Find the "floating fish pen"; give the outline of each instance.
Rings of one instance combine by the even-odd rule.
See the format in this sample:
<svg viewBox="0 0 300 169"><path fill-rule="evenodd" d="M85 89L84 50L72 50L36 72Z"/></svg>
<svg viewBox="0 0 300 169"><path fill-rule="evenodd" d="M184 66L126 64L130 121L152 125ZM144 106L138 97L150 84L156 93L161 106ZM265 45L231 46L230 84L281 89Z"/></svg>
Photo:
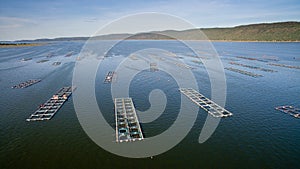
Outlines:
<svg viewBox="0 0 300 169"><path fill-rule="evenodd" d="M223 117L228 117L233 115L232 113L215 103L201 94L195 90L191 88L179 88L180 92L182 93L189 98L189 99L200 107L214 117L220 118Z"/></svg>
<svg viewBox="0 0 300 169"><path fill-rule="evenodd" d="M247 75L253 77L261 77L264 75L257 74L250 72L242 70L229 67L230 68L224 68L227 70L239 73L245 75Z"/></svg>
<svg viewBox="0 0 300 169"><path fill-rule="evenodd" d="M254 69L267 72L277 72L277 71L270 69L263 68L255 66L243 64L234 62L229 62L229 64L236 65L248 68L253 69Z"/></svg>
<svg viewBox="0 0 300 169"><path fill-rule="evenodd" d="M140 126L134 105L131 98L115 98L114 102L115 104L115 115L116 135L116 142L128 142L142 140L144 139L141 127Z"/></svg>
<svg viewBox="0 0 300 169"><path fill-rule="evenodd" d="M174 60L167 59L160 57L154 57L157 59L161 61L164 61L169 63L172 64L176 65L176 66L188 69L193 69L195 68L191 66L181 62L178 62Z"/></svg>
<svg viewBox="0 0 300 169"><path fill-rule="evenodd" d="M193 63L199 64L203 64L204 63L200 60L192 60Z"/></svg>
<svg viewBox="0 0 300 169"><path fill-rule="evenodd" d="M281 67L295 69L300 69L300 66L287 65L283 64L269 63L268 65Z"/></svg>
<svg viewBox="0 0 300 169"><path fill-rule="evenodd" d="M178 56L174 53L170 52L165 52L163 54L167 55L168 56L175 57Z"/></svg>
<svg viewBox="0 0 300 169"><path fill-rule="evenodd" d="M268 61L256 58L247 57L243 56L237 56L237 58L248 60L254 61L267 62L268 62Z"/></svg>
<svg viewBox="0 0 300 169"><path fill-rule="evenodd" d="M31 114L29 118L26 119L26 121L38 121L49 120L54 117L54 116L56 113L63 105L68 99L71 96L72 92L75 89L72 87L63 87L47 101L43 104L39 106L38 110L37 110L32 114Z"/></svg>
<svg viewBox="0 0 300 169"><path fill-rule="evenodd" d="M238 59L230 58L232 57L221 56L220 59L222 60L235 61L240 61Z"/></svg>
<svg viewBox="0 0 300 169"><path fill-rule="evenodd" d="M270 56L264 55L261 57L265 60L274 61L279 61L279 58L276 56Z"/></svg>
<svg viewBox="0 0 300 169"><path fill-rule="evenodd" d="M40 82L42 80L40 79L32 79L28 80L17 85L12 86L11 88L26 88L30 86Z"/></svg>
<svg viewBox="0 0 300 169"><path fill-rule="evenodd" d="M151 57L156 59L160 61L166 61L166 59L162 57L155 55L151 55Z"/></svg>
<svg viewBox="0 0 300 169"><path fill-rule="evenodd" d="M23 58L20 60L25 62L26 61L32 60L32 58Z"/></svg>
<svg viewBox="0 0 300 169"><path fill-rule="evenodd" d="M158 63L150 63L150 71L153 72L158 71L159 70L157 64Z"/></svg>
<svg viewBox="0 0 300 169"><path fill-rule="evenodd" d="M193 69L195 68L191 66L186 64L177 62L172 62L179 67L185 68L188 69Z"/></svg>
<svg viewBox="0 0 300 169"><path fill-rule="evenodd" d="M69 57L72 56L73 52L70 52L66 54L65 57Z"/></svg>
<svg viewBox="0 0 300 169"><path fill-rule="evenodd" d="M117 74L113 71L109 71L106 76L104 80L104 83L110 83L114 81L115 79L115 75Z"/></svg>
<svg viewBox="0 0 300 169"><path fill-rule="evenodd" d="M49 58L53 57L55 55L51 52L47 54L46 57Z"/></svg>
<svg viewBox="0 0 300 169"><path fill-rule="evenodd" d="M57 66L61 64L61 62L55 62L51 65Z"/></svg>
<svg viewBox="0 0 300 169"><path fill-rule="evenodd" d="M300 108L297 108L292 106L286 105L288 106L283 106L275 107L275 109L288 114L296 118L300 118Z"/></svg>
<svg viewBox="0 0 300 169"><path fill-rule="evenodd" d="M37 63L41 63L48 62L50 60L44 59L36 62Z"/></svg>
<svg viewBox="0 0 300 169"><path fill-rule="evenodd" d="M188 69L193 69L195 68L191 66L184 63L182 63L175 61L166 60L164 61L168 62L172 64L175 64L176 66Z"/></svg>
<svg viewBox="0 0 300 169"><path fill-rule="evenodd" d="M135 55L130 55L129 58L133 60L138 60L137 56Z"/></svg>

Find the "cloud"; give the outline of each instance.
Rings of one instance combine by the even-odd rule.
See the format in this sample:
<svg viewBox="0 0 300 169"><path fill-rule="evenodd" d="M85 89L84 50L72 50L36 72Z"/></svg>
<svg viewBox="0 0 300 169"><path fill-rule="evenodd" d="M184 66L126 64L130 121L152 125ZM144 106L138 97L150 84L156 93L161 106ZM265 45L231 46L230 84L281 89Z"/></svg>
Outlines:
<svg viewBox="0 0 300 169"><path fill-rule="evenodd" d="M0 28L3 29L8 29L19 28L26 25L27 24L36 24L36 22L32 20L23 18L15 17L0 17Z"/></svg>

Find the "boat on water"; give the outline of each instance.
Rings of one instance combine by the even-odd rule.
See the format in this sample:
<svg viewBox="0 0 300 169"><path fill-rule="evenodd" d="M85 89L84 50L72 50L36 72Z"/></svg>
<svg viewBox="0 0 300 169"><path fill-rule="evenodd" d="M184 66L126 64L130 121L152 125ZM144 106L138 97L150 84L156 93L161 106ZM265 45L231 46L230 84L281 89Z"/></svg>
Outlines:
<svg viewBox="0 0 300 169"><path fill-rule="evenodd" d="M61 64L61 62L55 62L51 65L57 66Z"/></svg>
<svg viewBox="0 0 300 169"><path fill-rule="evenodd" d="M48 53L46 57L49 58L53 57L54 55L52 52L50 53Z"/></svg>
<svg viewBox="0 0 300 169"><path fill-rule="evenodd" d="M64 56L66 57L69 57L73 55L73 51L68 53Z"/></svg>
<svg viewBox="0 0 300 169"><path fill-rule="evenodd" d="M22 58L21 61L27 61L32 60L32 58Z"/></svg>
<svg viewBox="0 0 300 169"><path fill-rule="evenodd" d="M50 61L46 59L42 59L44 60L40 60L35 63L42 63Z"/></svg>
<svg viewBox="0 0 300 169"><path fill-rule="evenodd" d="M294 114L293 116L296 118L300 118L300 114Z"/></svg>

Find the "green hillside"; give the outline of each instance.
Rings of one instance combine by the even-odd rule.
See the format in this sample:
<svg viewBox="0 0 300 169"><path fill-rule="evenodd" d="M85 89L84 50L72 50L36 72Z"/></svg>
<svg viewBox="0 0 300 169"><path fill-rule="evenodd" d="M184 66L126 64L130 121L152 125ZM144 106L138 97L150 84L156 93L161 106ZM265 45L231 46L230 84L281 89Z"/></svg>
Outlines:
<svg viewBox="0 0 300 169"><path fill-rule="evenodd" d="M171 39L194 40L206 40L206 35L209 40L230 41L300 41L300 22L278 22L276 23L265 23L246 25L239 26L226 28L203 28L187 30L180 31L170 30L160 31L146 32L135 34L126 34L128 33L120 34L113 34L97 36L91 38L94 40L107 40L130 39L147 39L160 40ZM88 40L90 37L64 37L66 38L44 39L38 39L34 41L61 41L84 40ZM23 41L26 42L26 40Z"/></svg>
<svg viewBox="0 0 300 169"><path fill-rule="evenodd" d="M201 29L209 38L211 40L221 40L244 41L300 41L300 22L284 22L280 23L260 24L247 25L243 26L239 26L231 28L215 28Z"/></svg>
<svg viewBox="0 0 300 169"><path fill-rule="evenodd" d="M240 26L228 28L205 28L188 30L180 31L168 31L154 32L156 33L160 33L181 39L190 40L202 40L206 38L201 34L201 31L211 40L238 41L300 41L300 22L282 22L280 23L267 23L247 25Z"/></svg>
<svg viewBox="0 0 300 169"><path fill-rule="evenodd" d="M163 31L156 31L148 33L141 33L133 35L128 34L124 34L127 39L173 39L196 40L205 40L207 35L210 40L233 41L300 41L300 22L279 22L277 23L267 23L255 24L239 26L228 28L205 28L195 29L180 31L169 30ZM96 37L96 39L115 39L116 36L112 35L107 35L103 36ZM120 33L117 37L122 37Z"/></svg>

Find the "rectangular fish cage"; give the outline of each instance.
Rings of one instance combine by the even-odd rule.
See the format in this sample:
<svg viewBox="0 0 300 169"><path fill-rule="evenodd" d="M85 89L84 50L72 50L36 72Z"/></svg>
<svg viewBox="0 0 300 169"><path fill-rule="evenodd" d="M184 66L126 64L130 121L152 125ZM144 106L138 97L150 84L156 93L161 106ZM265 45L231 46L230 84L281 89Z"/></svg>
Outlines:
<svg viewBox="0 0 300 169"><path fill-rule="evenodd" d="M204 110L214 117L228 117L233 115L232 113L215 103L211 100L207 98L206 97L195 90L191 88L179 88L180 92L182 93L192 101Z"/></svg>
<svg viewBox="0 0 300 169"><path fill-rule="evenodd" d="M116 138L116 142L128 142L142 140L144 139L142 131L135 109L133 102L131 98L115 98L114 102L115 106L115 112Z"/></svg>
<svg viewBox="0 0 300 169"><path fill-rule="evenodd" d="M38 110L37 110L32 114L31 114L29 118L26 119L26 121L40 121L49 120L53 118L56 113L63 105L68 99L71 95L74 88L70 86L71 87L63 87L48 100L43 104L39 106Z"/></svg>

